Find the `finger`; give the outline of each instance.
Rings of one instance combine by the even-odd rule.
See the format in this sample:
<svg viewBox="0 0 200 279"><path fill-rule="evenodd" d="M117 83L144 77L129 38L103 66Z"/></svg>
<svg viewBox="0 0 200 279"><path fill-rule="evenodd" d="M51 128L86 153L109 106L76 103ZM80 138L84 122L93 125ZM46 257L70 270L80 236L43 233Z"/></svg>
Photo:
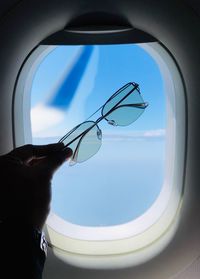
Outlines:
<svg viewBox="0 0 200 279"><path fill-rule="evenodd" d="M55 152L58 152L62 150L64 146L64 144L62 143L55 143L55 144L39 145L33 145L33 153L34 157L40 157L47 156Z"/></svg>
<svg viewBox="0 0 200 279"><path fill-rule="evenodd" d="M18 158L23 161L27 161L35 157L40 157L47 156L52 153L60 150L64 147L63 143L55 143L57 144L40 145L36 145L28 144L17 148L6 155L11 156Z"/></svg>
<svg viewBox="0 0 200 279"><path fill-rule="evenodd" d="M67 160L72 156L72 151L70 148L66 148L66 149L52 153L50 155L39 161L38 162L36 166L35 164L35 169L36 169L40 172L42 171L46 175L50 177L53 175L53 174L57 169L59 167Z"/></svg>

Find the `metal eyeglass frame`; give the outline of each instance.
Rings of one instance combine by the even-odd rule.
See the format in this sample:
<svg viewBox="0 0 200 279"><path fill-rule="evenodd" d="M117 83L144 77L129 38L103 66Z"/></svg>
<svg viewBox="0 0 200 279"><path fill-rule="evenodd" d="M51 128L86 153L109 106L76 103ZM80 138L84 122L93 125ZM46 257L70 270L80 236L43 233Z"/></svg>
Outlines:
<svg viewBox="0 0 200 279"><path fill-rule="evenodd" d="M125 85L119 89L105 102L103 106L102 106L90 116L83 122L76 126L58 141L62 142L84 123L91 122L95 123L92 125L80 134L73 139L66 145L64 146L63 150L65 149L71 144L79 138L81 138L80 139L74 151L73 158L75 158L78 150L83 138L92 128L96 126L98 130L97 131L97 135L100 140L101 134L102 136L101 130L98 125L98 123L104 119L108 122L108 124L115 126L117 126L117 125L113 120L109 120L105 118L115 110L122 107L134 107L144 109L148 106L148 103L146 102L134 104L129 104L119 105L122 101L126 99L132 92L136 90L141 94L139 88L139 84L132 82L130 82ZM120 94L122 90L129 86L131 84L133 85L133 89L132 89L119 101L104 115L103 114L103 110L107 103L109 102L115 97L119 94ZM95 121L86 121L89 119L100 110L101 108L101 116Z"/></svg>

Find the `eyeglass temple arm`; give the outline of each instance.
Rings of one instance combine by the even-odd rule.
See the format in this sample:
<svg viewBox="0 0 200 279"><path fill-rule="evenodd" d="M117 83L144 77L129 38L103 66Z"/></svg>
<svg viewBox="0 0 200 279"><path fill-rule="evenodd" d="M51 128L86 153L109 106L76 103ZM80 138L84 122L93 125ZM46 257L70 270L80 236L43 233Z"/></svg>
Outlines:
<svg viewBox="0 0 200 279"><path fill-rule="evenodd" d="M128 94L126 94L124 98L121 99L119 103L129 96L136 88L140 93L139 88L139 84L133 83L134 82L130 83L129 83L124 86L121 88L110 97L104 104L85 120L86 121L92 117L94 115L100 110L111 100L122 91L122 90L130 85L133 85L133 89L130 90ZM119 104L117 103L115 106L116 106Z"/></svg>
<svg viewBox="0 0 200 279"><path fill-rule="evenodd" d="M99 128L97 124L98 122L97 122L99 119L95 122L94 123L93 125L92 125L80 134L77 136L64 146L63 150L65 149L71 144L79 138L80 138L80 142L81 141L85 134L89 131L95 126L97 126L99 130ZM66 137L62 137L66 139L68 136L66 135ZM104 118L100 117L102 118L99 122L103 119ZM70 132L69 136L71 134ZM62 139L59 141L60 142Z"/></svg>
<svg viewBox="0 0 200 279"><path fill-rule="evenodd" d="M129 83L125 85L114 93L105 103L103 106L110 101L119 94L125 89L129 86L132 85L133 87L122 99L121 101L120 99L120 102L124 100L123 99L129 96L133 91L137 89L139 92L140 94L139 85L140 84L133 83Z"/></svg>
<svg viewBox="0 0 200 279"><path fill-rule="evenodd" d="M120 105L111 109L110 111L96 120L96 122L87 129L72 140L66 145L65 146L63 149L67 148L68 146L79 138L80 138L80 140L77 146L81 145L79 144L82 139L87 132L91 130L94 126L97 126L98 128L97 124L104 119L106 119L107 116L115 110L116 110L121 107L134 107L142 109L145 109L148 105L148 103L146 102L143 103L131 104ZM60 140L61 142L63 138L66 138L72 133L70 132L64 137ZM77 148L76 148L74 153L76 153ZM74 130L75 129L71 130L74 131ZM77 127L80 125L76 126Z"/></svg>
<svg viewBox="0 0 200 279"><path fill-rule="evenodd" d="M116 107L113 107L109 112L109 114L113 112L113 111L119 109L117 108L126 107L133 107L137 108L144 109L147 107L148 107L149 104L146 102L142 103L132 104L126 104L120 105Z"/></svg>
<svg viewBox="0 0 200 279"><path fill-rule="evenodd" d="M131 84L134 86L132 90L127 94L109 111L104 115L103 115L94 122L94 125L93 125L87 129L79 135L76 137L66 145L65 146L63 149L67 148L70 144L74 142L75 140L84 135L98 123L102 120L108 115L118 108L124 106L130 106L134 107L143 108L143 109L147 107L148 103L129 104L125 105L118 105L125 99L136 89L140 90L139 89L139 85L135 83L130 83L128 84L127 84L123 87L120 89L108 99L106 103L102 106L94 113L88 118L87 119L87 120L91 117L97 112L104 107L107 103L108 102L115 96L124 88ZM83 123L81 123L64 136L59 142L65 139L78 127L82 124Z"/></svg>

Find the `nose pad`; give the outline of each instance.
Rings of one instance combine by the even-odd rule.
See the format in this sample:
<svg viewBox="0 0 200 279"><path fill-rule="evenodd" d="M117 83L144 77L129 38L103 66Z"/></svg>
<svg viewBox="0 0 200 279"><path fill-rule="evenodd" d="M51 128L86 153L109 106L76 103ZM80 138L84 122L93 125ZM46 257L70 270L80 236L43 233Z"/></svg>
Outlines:
<svg viewBox="0 0 200 279"><path fill-rule="evenodd" d="M117 123L113 120L107 120L108 124L112 125L113 126L117 126Z"/></svg>
<svg viewBox="0 0 200 279"><path fill-rule="evenodd" d="M97 131L97 137L100 141L102 138L102 132L99 128Z"/></svg>
<svg viewBox="0 0 200 279"><path fill-rule="evenodd" d="M141 104L141 108L145 108L149 106L149 103L147 102L145 102Z"/></svg>

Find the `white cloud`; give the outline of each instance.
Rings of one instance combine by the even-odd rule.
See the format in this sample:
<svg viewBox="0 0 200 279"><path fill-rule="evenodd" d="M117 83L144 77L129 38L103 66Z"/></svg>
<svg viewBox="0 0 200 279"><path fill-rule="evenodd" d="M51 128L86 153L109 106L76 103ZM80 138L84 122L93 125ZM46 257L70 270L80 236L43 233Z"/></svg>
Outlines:
<svg viewBox="0 0 200 279"><path fill-rule="evenodd" d="M59 123L63 120L64 116L63 112L52 107L45 107L44 105L40 104L38 104L38 105L32 108L31 111L31 122L32 132L33 136L38 136L46 130L51 127Z"/></svg>
<svg viewBox="0 0 200 279"><path fill-rule="evenodd" d="M64 134L83 121L84 109L84 105L89 95L94 87L96 75L97 75L99 54L98 48L95 47L92 56L88 65L87 66L87 70L84 74L84 79L83 76L76 93L67 111L62 112L61 110L46 105L41 103L36 105L35 107L31 108L31 123L32 133L33 137L38 137L42 138L49 137L62 137ZM63 81L63 77L61 78L59 82ZM60 84L58 82L57 86ZM70 121L68 122L68 118Z"/></svg>
<svg viewBox="0 0 200 279"><path fill-rule="evenodd" d="M115 129L115 132L107 131L103 132L103 136L105 140L126 141L136 140L155 139L160 139L164 138L165 134L165 129L156 129L154 130L135 131L134 131L118 132Z"/></svg>
<svg viewBox="0 0 200 279"><path fill-rule="evenodd" d="M143 136L146 137L161 137L165 136L165 130L163 129L156 129L158 130L153 130L145 131Z"/></svg>

